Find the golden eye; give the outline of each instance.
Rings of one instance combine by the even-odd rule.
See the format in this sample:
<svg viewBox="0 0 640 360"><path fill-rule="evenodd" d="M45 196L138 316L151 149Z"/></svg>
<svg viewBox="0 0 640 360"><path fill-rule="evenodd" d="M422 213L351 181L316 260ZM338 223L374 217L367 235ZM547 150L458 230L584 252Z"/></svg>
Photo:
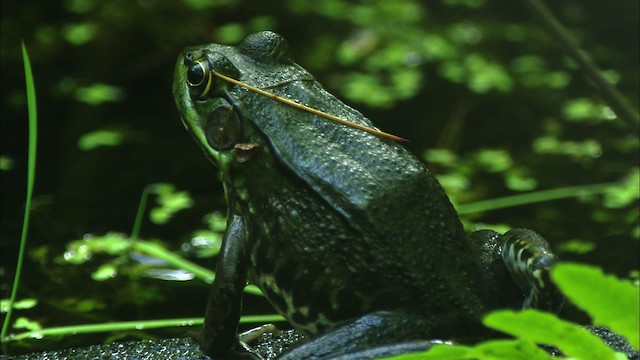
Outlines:
<svg viewBox="0 0 640 360"><path fill-rule="evenodd" d="M187 65L188 67L186 76L187 78L187 82L192 91L193 95L202 97L207 95L211 87L212 78L210 74L210 66L208 61L204 60L198 60Z"/></svg>
<svg viewBox="0 0 640 360"><path fill-rule="evenodd" d="M191 64L187 72L187 81L189 85L195 87L199 86L206 80L206 76L207 70L205 66L202 61L198 61Z"/></svg>

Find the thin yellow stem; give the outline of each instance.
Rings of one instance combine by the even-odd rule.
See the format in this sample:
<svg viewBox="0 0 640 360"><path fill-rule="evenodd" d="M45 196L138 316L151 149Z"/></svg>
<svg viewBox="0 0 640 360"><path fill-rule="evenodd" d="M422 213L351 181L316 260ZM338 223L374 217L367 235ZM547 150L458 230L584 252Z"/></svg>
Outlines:
<svg viewBox="0 0 640 360"><path fill-rule="evenodd" d="M388 138L397 141L408 141L407 139L391 134L372 128L367 127L341 118L307 106L281 97L277 95L252 86L212 70L211 71L214 75L224 80L245 88L249 90L296 108L306 111L311 113L352 127L358 129L380 136Z"/></svg>

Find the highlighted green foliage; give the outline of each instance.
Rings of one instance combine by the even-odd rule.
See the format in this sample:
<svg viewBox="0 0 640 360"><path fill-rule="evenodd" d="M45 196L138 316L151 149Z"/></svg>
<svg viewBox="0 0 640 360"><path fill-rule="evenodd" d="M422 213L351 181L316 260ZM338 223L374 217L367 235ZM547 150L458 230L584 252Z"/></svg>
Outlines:
<svg viewBox="0 0 640 360"><path fill-rule="evenodd" d="M86 87L81 87L75 90L74 96L78 101L86 103L90 105L100 105L107 102L118 102L123 98L124 94L120 88L112 85L101 83L96 83Z"/></svg>
<svg viewBox="0 0 640 360"><path fill-rule="evenodd" d="M474 347L458 345L438 345L434 347L429 351L425 353L418 353L406 355L402 355L390 358L394 360L456 360L473 359L477 360L490 359L531 360L541 360L552 359L552 356L532 343L527 341L515 340L495 340L482 343Z"/></svg>
<svg viewBox="0 0 640 360"><path fill-rule="evenodd" d="M619 279L611 275L605 275L601 269L586 265L565 263L557 265L552 274L552 279L570 301L591 315L594 324L608 327L627 338L635 349L639 349L640 306L639 289L629 281Z"/></svg>
<svg viewBox="0 0 640 360"><path fill-rule="evenodd" d="M560 319L554 315L530 309L519 312L508 310L496 311L486 316L484 320L485 325L530 342L551 345L561 350L564 354L581 359L605 360L610 359L615 359L615 352L605 345L602 340L585 329L575 324Z"/></svg>
<svg viewBox="0 0 640 360"><path fill-rule="evenodd" d="M123 139L123 133L119 131L111 130L98 130L91 132L87 133L81 136L78 141L78 147L82 150L92 150L99 147L109 147L116 146L122 143Z"/></svg>
<svg viewBox="0 0 640 360"><path fill-rule="evenodd" d="M0 171L7 171L12 169L13 167L13 159L9 156L4 155L0 155Z"/></svg>
<svg viewBox="0 0 640 360"><path fill-rule="evenodd" d="M483 321L486 326L514 336L515 340L497 340L487 341L473 346L451 345L438 345L426 352L396 356L389 359L398 360L421 359L443 360L456 359L528 359L549 359L554 358L535 344L543 344L555 347L571 358L583 360L618 360L627 358L623 354L617 353L606 345L600 338L581 326L561 319L552 314L532 309L522 311L502 310L489 313ZM601 270L592 266L577 264L558 264L551 276L565 296L593 317L595 324L605 326L626 337L634 348L638 350L639 307L638 288L629 281L619 279L613 276L603 274Z"/></svg>
<svg viewBox="0 0 640 360"><path fill-rule="evenodd" d="M26 299L16 300L13 304L13 308L16 309L28 309L32 308L36 306L38 302L38 300L34 298L24 298ZM9 305L9 299L1 299L0 302L0 313L6 313L8 309Z"/></svg>
<svg viewBox="0 0 640 360"><path fill-rule="evenodd" d="M164 183L159 183L152 186L152 192L157 195L158 206L152 209L150 215L152 221L156 224L163 224L168 222L175 213L181 210L186 209L191 207L193 202L188 192L184 191L177 191L172 184Z"/></svg>
<svg viewBox="0 0 640 360"><path fill-rule="evenodd" d="M71 44L77 46L83 45L91 41L95 38L99 31L99 27L94 23L77 23L75 24L69 24L64 27L62 34L67 41Z"/></svg>

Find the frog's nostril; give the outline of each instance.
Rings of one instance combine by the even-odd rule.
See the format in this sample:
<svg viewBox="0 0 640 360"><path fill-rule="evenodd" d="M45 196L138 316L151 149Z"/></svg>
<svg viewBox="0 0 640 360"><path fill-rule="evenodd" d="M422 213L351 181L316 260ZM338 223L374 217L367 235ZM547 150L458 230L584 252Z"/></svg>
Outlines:
<svg viewBox="0 0 640 360"><path fill-rule="evenodd" d="M193 53L191 52L187 52L185 55L183 62L184 65L188 65L192 62L193 58Z"/></svg>

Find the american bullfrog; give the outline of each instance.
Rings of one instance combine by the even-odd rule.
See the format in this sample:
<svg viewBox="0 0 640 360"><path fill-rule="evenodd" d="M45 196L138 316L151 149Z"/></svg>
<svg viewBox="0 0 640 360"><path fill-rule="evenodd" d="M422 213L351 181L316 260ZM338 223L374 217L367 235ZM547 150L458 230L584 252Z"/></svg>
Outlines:
<svg viewBox="0 0 640 360"><path fill-rule="evenodd" d="M179 55L174 74L173 94L184 125L220 171L228 205L228 221L206 310L202 344L203 351L213 358L230 358L250 355L236 337L243 289L248 282L260 288L270 303L293 326L311 339L283 356L288 359L328 357L417 340L440 339L470 342L489 336L478 320L491 309L528 307L557 308L562 301L548 280L548 270L556 260L545 240L533 231L517 228L503 235L487 230L465 235L455 210L435 177L428 171L425 165L395 140L339 123L279 101L270 94L322 111L367 128L375 128L368 119L330 94L303 68L292 61L284 37L267 31L248 35L237 47L214 44L188 47ZM238 81L268 93L259 93L228 79Z"/></svg>

